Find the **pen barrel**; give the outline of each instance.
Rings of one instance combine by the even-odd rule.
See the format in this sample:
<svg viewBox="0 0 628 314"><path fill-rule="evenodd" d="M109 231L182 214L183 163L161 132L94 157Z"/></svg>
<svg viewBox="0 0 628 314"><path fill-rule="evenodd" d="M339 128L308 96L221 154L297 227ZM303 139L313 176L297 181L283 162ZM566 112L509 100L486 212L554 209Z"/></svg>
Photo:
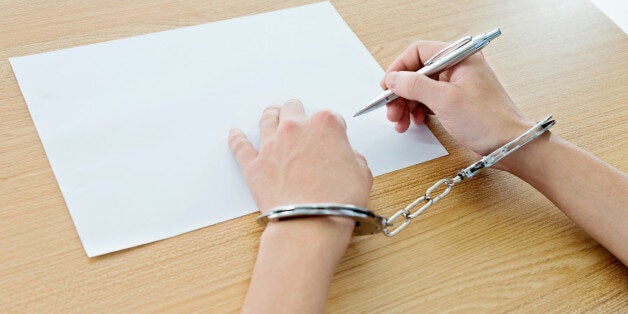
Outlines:
<svg viewBox="0 0 628 314"><path fill-rule="evenodd" d="M448 68L453 66L479 50L478 46L475 40L468 43L461 47L454 53L450 53L436 60L431 64L420 69L417 72L427 76L429 76L440 73Z"/></svg>

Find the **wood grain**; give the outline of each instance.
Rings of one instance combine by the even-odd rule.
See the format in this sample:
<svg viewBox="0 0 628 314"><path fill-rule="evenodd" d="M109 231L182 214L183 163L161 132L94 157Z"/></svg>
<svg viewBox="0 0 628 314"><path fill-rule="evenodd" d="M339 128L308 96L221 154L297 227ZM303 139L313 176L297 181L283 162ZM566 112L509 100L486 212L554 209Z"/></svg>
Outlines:
<svg viewBox="0 0 628 314"><path fill-rule="evenodd" d="M311 1L119 1L4 1L0 2L0 312L76 312L189 311L234 312L240 308L250 278L261 230L250 215L155 243L91 259L85 255L7 58L99 42L297 6ZM381 236L354 238L333 280L328 307L329 312L560 311L626 312L628 308L628 270L535 190L511 175L491 170L457 187L449 197L395 238ZM377 1L332 1L337 10L384 68L408 45L417 39L454 40L463 35L479 33L499 26L505 34L483 52L523 113L537 120L552 112L558 121L554 133L588 150L625 172L628 168L628 85L628 37L589 2L584 0ZM474 159L472 155L457 145L433 118L427 122L451 155L376 178L369 207L387 216L414 199L434 181L450 175Z"/></svg>

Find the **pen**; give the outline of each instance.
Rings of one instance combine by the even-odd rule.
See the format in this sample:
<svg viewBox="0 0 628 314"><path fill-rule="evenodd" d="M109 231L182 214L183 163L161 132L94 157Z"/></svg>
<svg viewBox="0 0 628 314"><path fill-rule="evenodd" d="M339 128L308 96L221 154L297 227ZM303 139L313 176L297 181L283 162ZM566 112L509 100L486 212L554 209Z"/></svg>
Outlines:
<svg viewBox="0 0 628 314"><path fill-rule="evenodd" d="M501 34L500 28L475 36L466 36L446 47L438 52L427 61L422 68L416 72L428 76L439 73L449 68L465 59L480 50L492 40ZM374 100L354 114L353 118L381 107L399 97L399 96L390 90L386 90Z"/></svg>

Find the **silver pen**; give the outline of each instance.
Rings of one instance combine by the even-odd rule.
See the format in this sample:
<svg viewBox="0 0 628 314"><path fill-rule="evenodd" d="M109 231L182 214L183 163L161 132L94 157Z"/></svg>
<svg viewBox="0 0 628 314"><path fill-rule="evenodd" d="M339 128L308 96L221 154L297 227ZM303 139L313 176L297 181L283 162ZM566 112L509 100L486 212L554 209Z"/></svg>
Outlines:
<svg viewBox="0 0 628 314"><path fill-rule="evenodd" d="M466 36L446 47L438 52L427 61L422 68L416 72L428 76L439 73L447 69L460 62L466 58L480 50L492 40L501 34L500 28L475 36ZM386 90L374 100L354 114L354 117L367 113L385 105L390 102L400 97L390 90Z"/></svg>

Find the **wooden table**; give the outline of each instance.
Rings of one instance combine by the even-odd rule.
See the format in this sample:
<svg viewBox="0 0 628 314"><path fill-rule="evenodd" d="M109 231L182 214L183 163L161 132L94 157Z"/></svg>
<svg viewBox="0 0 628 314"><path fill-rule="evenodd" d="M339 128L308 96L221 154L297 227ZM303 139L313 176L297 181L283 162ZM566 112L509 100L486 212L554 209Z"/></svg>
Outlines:
<svg viewBox="0 0 628 314"><path fill-rule="evenodd" d="M297 6L313 1L192 1L144 0L140 1L0 1L0 312L101 312L174 310L187 311L234 312L240 308L248 285L261 230L250 215L148 245L91 259L86 258L7 58L37 53ZM490 170L456 187L448 197L393 239L382 236L355 238L339 266L331 288L328 306L330 312L405 312L454 310L541 311L628 311L628 269L568 219L551 203L521 180L506 173ZM509 92L526 115L537 120L552 112L557 120L554 133L588 150L625 172L628 168L628 37L587 0L463 1L338 1L332 3L384 68L414 39L453 40L500 26L504 35L483 52ZM434 118L427 122L451 155L376 178L369 207L382 214L390 215L422 193L428 186L473 161L472 155L448 136Z"/></svg>

